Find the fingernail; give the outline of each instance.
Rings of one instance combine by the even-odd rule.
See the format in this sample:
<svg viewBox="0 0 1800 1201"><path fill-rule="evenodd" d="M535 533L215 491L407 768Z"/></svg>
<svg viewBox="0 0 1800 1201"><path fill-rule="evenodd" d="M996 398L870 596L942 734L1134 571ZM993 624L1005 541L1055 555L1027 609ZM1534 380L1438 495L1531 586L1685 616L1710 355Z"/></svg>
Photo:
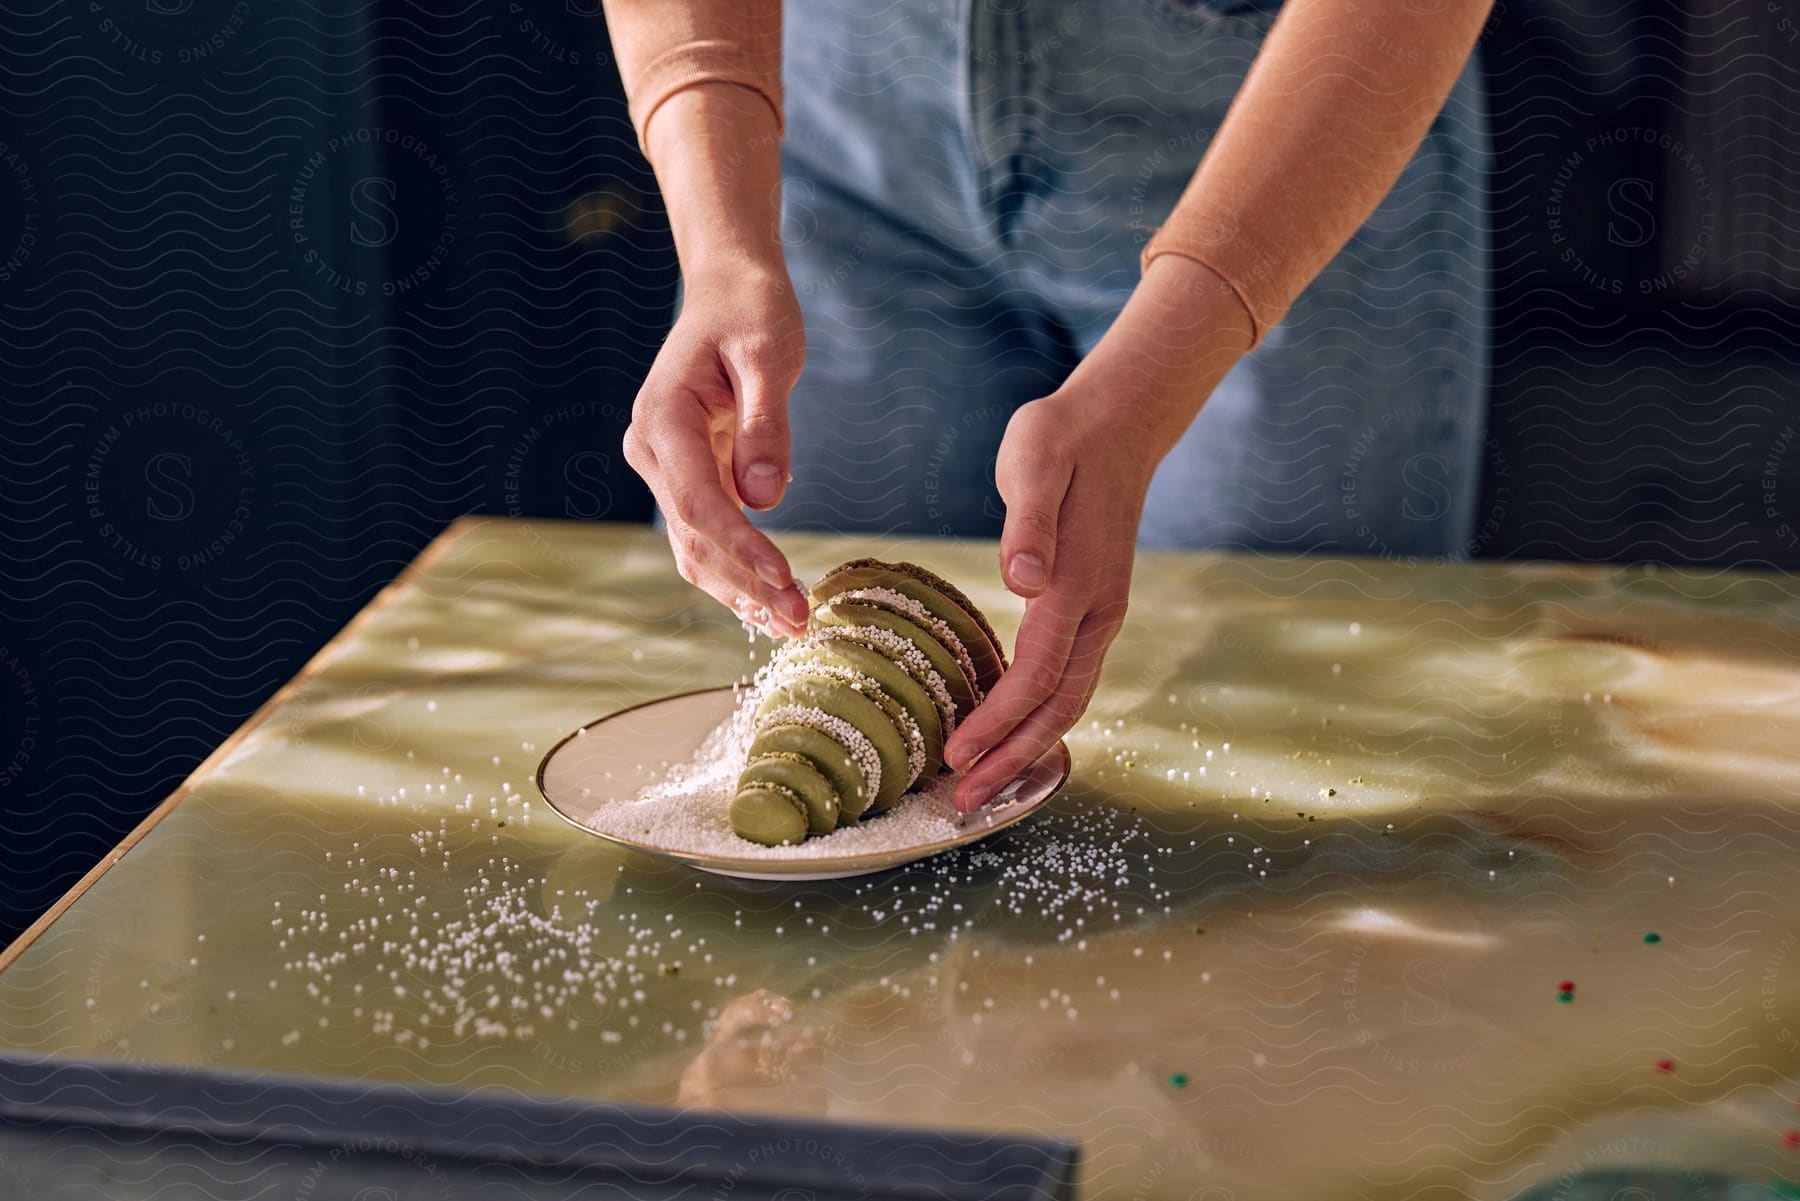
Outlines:
<svg viewBox="0 0 1800 1201"><path fill-rule="evenodd" d="M973 757L966 742L958 742L953 739L944 748L944 759L954 770L961 771L966 770Z"/></svg>
<svg viewBox="0 0 1800 1201"><path fill-rule="evenodd" d="M776 603L780 614L793 625L804 631L809 614L809 607L806 599L795 586L783 589L777 596Z"/></svg>
<svg viewBox="0 0 1800 1201"><path fill-rule="evenodd" d="M780 565L770 560L757 561L756 568L757 575L766 583L775 589L788 589L791 584L791 580Z"/></svg>
<svg viewBox="0 0 1800 1201"><path fill-rule="evenodd" d="M1020 553L1012 557L1010 572L1013 581L1017 586L1031 590L1041 589L1047 584L1043 560L1038 555L1030 553Z"/></svg>
<svg viewBox="0 0 1800 1201"><path fill-rule="evenodd" d="M984 805L992 796L992 791L985 787L978 787L966 794L959 793L956 798L956 807L963 813L970 813Z"/></svg>
<svg viewBox="0 0 1800 1201"><path fill-rule="evenodd" d="M750 504L761 506L773 505L779 499L782 483L782 473L771 463L755 463L745 470L741 488L742 497Z"/></svg>

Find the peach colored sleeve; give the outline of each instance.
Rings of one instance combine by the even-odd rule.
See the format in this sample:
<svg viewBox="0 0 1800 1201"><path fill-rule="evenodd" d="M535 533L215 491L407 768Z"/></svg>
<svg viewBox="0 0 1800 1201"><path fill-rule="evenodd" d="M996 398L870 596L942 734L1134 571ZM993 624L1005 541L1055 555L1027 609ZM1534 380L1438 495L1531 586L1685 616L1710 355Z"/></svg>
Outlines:
<svg viewBox="0 0 1800 1201"><path fill-rule="evenodd" d="M603 0L607 25L640 147L647 150L646 130L657 108L673 94L698 83L723 82L744 86L762 95L774 110L778 131L783 125L781 77L781 0Z"/></svg>
<svg viewBox="0 0 1800 1201"><path fill-rule="evenodd" d="M1231 285L1251 316L1254 346L1372 213L1416 150L1462 69L1487 16L1490 0L1287 0L1211 145L1177 204L1143 249L1142 266L1167 253L1201 262Z"/></svg>

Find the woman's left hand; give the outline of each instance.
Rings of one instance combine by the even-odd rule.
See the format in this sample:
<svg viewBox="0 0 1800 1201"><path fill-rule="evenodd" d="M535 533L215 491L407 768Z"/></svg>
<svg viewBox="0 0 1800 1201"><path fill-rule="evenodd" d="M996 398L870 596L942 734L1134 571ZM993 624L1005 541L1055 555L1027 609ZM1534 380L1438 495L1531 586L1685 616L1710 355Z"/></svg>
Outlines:
<svg viewBox="0 0 1800 1201"><path fill-rule="evenodd" d="M1009 589L1027 600L1009 669L946 744L945 761L966 774L957 787L956 806L963 813L979 807L1046 752L1079 719L1095 692L1104 658L1124 619L1139 520L1154 470L1249 340L1248 316L1227 286L1198 262L1166 256L1157 259L1110 332L1055 393L1022 406L1008 424L996 460L996 482L1007 509L1000 550L1002 576Z"/></svg>

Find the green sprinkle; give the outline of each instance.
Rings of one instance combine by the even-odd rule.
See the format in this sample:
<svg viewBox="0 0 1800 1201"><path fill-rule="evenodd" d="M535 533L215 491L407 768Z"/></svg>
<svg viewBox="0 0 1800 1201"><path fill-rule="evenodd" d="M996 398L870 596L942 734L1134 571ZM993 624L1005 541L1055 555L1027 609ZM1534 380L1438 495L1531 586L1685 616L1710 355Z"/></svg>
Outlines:
<svg viewBox="0 0 1800 1201"><path fill-rule="evenodd" d="M1575 995L1571 992L1563 991L1558 993L1557 1000L1563 1003L1569 1003L1573 1001Z"/></svg>
<svg viewBox="0 0 1800 1201"><path fill-rule="evenodd" d="M1646 944L1656 944L1661 942L1661 935L1653 931L1644 934L1643 941Z"/></svg>
<svg viewBox="0 0 1800 1201"><path fill-rule="evenodd" d="M1185 1088L1189 1082L1189 1078L1187 1074L1183 1072L1174 1072L1169 1077L1169 1083L1173 1088L1180 1089Z"/></svg>

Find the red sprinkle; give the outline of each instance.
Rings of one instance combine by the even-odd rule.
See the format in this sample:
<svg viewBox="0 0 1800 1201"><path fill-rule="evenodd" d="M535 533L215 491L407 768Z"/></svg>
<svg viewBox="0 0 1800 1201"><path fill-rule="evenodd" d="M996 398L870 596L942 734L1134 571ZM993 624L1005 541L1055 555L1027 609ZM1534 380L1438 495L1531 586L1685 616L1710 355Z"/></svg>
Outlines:
<svg viewBox="0 0 1800 1201"><path fill-rule="evenodd" d="M1657 1072L1663 1074L1672 1074L1675 1070L1675 1063L1669 1059L1661 1059L1656 1062L1654 1066Z"/></svg>
<svg viewBox="0 0 1800 1201"><path fill-rule="evenodd" d="M1573 992L1576 987L1575 982L1565 980L1558 986L1561 991L1568 992Z"/></svg>
<svg viewBox="0 0 1800 1201"><path fill-rule="evenodd" d="M1796 1130L1790 1129L1784 1133L1782 1140L1783 1146L1790 1149L1800 1149L1800 1130Z"/></svg>

